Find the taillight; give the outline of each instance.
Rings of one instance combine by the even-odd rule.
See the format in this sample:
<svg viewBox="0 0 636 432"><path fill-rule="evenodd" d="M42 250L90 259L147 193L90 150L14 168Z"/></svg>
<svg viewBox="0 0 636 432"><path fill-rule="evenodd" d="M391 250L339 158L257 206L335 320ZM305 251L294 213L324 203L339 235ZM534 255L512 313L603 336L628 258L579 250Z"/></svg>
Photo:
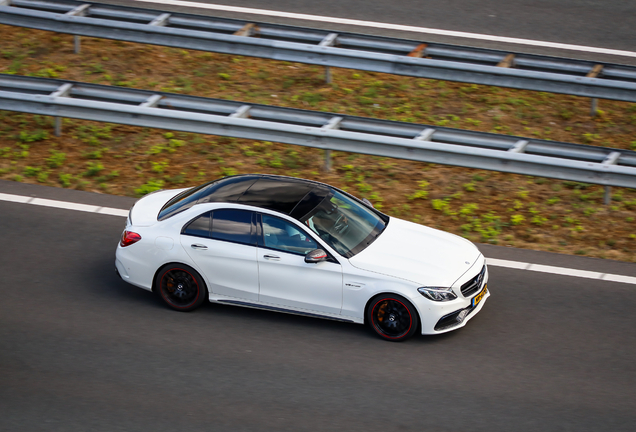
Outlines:
<svg viewBox="0 0 636 432"><path fill-rule="evenodd" d="M121 240L120 242L120 246L125 247L133 244L141 240L141 236L137 233L125 230L122 234Z"/></svg>

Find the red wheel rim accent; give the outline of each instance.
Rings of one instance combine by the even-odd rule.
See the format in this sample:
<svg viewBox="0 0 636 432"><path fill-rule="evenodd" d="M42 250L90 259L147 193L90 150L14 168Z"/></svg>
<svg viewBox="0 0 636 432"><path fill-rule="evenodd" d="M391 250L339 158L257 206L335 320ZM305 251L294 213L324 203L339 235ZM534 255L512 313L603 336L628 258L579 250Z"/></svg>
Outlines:
<svg viewBox="0 0 636 432"><path fill-rule="evenodd" d="M411 313L408 307L401 301L394 298L382 298L375 303L372 309L371 315L372 319L372 324L376 332L389 339L400 339L409 333L413 324ZM389 302L394 302L400 305L401 309L397 310L392 304L391 307ZM405 323L406 315L408 315L408 327L404 331ZM397 329L398 327L400 329L398 334L391 334L393 329ZM378 312L381 312L383 316L381 320L377 315ZM391 324L384 324L384 319L388 319ZM384 312L377 309L380 304L380 308L385 307ZM379 320L381 324L377 324ZM388 307L389 311L386 310Z"/></svg>
<svg viewBox="0 0 636 432"><path fill-rule="evenodd" d="M185 309L196 303L200 295L200 290L199 285L195 277L187 270L180 268L173 268L163 273L159 286L159 290L163 299L172 306L179 309ZM168 296L166 293L168 283L165 277L174 272L181 272L187 274L188 277L183 277L173 276L172 285L175 285L173 291L168 290ZM181 299L186 299L189 301L184 304L179 304ZM194 295L194 299L190 300L193 295ZM180 288L178 285L184 285ZM195 292L191 291L195 288Z"/></svg>

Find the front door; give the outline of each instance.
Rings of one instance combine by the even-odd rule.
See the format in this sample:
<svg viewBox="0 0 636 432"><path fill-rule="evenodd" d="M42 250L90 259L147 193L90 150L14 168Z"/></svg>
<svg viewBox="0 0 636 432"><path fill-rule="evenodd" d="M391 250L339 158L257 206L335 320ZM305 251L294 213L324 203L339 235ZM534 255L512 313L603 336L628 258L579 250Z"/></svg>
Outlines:
<svg viewBox="0 0 636 432"><path fill-rule="evenodd" d="M297 308L313 312L339 314L342 307L343 278L341 265L335 262L326 261L310 264L303 261L306 253L321 246L300 228L294 224L278 217L262 214L261 218L262 226L257 255L260 291L259 301L285 308Z"/></svg>

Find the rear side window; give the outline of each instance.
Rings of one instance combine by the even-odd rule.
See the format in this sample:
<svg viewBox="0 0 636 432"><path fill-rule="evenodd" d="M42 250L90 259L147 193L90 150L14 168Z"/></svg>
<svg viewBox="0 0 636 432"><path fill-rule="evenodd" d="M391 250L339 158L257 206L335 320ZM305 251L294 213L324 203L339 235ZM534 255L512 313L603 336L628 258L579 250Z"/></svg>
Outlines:
<svg viewBox="0 0 636 432"><path fill-rule="evenodd" d="M221 240L245 244L253 244L252 237L252 217L253 213L249 211L237 210L217 210L213 212L212 223L212 239Z"/></svg>
<svg viewBox="0 0 636 432"><path fill-rule="evenodd" d="M188 223L183 229L182 234L200 237L210 237L211 212L207 212Z"/></svg>

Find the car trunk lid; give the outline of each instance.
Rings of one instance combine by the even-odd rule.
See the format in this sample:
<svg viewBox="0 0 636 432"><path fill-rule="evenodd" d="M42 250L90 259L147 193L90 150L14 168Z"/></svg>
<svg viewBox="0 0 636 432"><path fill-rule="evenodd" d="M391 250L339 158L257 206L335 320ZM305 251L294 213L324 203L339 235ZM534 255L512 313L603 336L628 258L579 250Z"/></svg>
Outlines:
<svg viewBox="0 0 636 432"><path fill-rule="evenodd" d="M168 200L187 189L176 189L174 190L163 190L151 193L143 197L135 203L131 210L130 215L131 223L135 226L144 227L154 225L157 221L157 217L161 209Z"/></svg>

